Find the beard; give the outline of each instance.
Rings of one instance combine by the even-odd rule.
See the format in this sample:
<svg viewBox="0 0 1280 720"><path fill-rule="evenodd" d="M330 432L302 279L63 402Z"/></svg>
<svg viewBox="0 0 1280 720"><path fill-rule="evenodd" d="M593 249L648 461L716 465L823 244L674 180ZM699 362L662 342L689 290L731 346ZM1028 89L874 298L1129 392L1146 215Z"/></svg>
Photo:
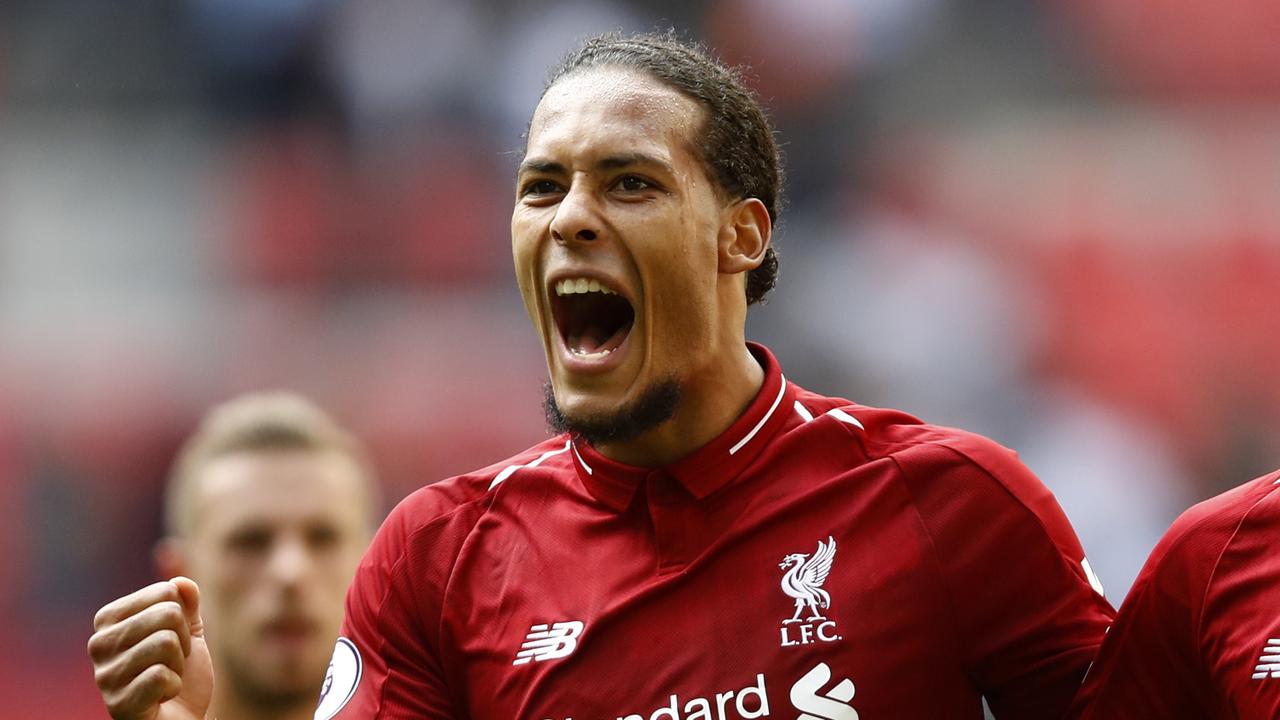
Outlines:
<svg viewBox="0 0 1280 720"><path fill-rule="evenodd" d="M225 685L229 695L237 697L241 706L253 709L267 717L274 717L315 707L326 672L328 657L319 651L285 664L270 662L255 656L252 645L230 644L220 647L211 647L215 660L219 685Z"/></svg>
<svg viewBox="0 0 1280 720"><path fill-rule="evenodd" d="M315 707L324 676L323 672L316 677L316 682L311 682L309 673L307 681L292 680L282 681L265 678L259 670L244 663L229 661L224 664L230 687L234 688L233 692L248 706L272 715L278 715L301 708Z"/></svg>
<svg viewBox="0 0 1280 720"><path fill-rule="evenodd" d="M634 401L617 409L611 413L592 416L569 416L558 407L550 381L544 387L544 410L548 426L555 434L566 432L595 446L606 443L626 442L637 438L671 419L674 415L681 399L682 389L680 384L674 377L654 382Z"/></svg>

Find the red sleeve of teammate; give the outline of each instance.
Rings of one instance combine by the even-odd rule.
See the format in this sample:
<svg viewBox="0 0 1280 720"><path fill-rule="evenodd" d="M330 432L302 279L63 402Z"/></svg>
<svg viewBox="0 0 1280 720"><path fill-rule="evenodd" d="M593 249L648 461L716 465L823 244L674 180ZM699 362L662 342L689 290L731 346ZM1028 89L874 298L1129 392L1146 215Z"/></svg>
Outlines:
<svg viewBox="0 0 1280 720"><path fill-rule="evenodd" d="M1155 548L1130 591L1117 621L1113 626L1076 702L1075 716L1095 718L1129 718L1135 708L1143 708L1144 716L1155 718L1203 718L1212 716L1212 702L1205 694L1208 680L1200 661L1196 632L1199 607L1209 575L1208 569L1188 560L1217 553L1183 552L1188 526L1180 520ZM1085 704L1092 706L1088 712L1080 713Z"/></svg>
<svg viewBox="0 0 1280 720"><path fill-rule="evenodd" d="M1178 518L1153 551L1125 601L1073 708L1073 717L1106 720L1138 717L1174 720L1232 716L1248 720L1280 717L1280 678L1257 672L1272 638L1280 637L1280 615L1275 610L1280 564L1273 550L1277 519L1275 484L1279 476L1273 474L1197 505Z"/></svg>
<svg viewBox="0 0 1280 720"><path fill-rule="evenodd" d="M444 516L417 528L407 521L417 497L412 496L394 510L379 531L361 563L348 593L341 635L322 693L316 720L455 720L459 718L435 650L443 579L437 584L432 580L448 574L442 560L454 556L435 541L434 535L448 532L451 516ZM430 542L422 542L423 532L434 536Z"/></svg>
<svg viewBox="0 0 1280 720"><path fill-rule="evenodd" d="M923 445L895 455L931 540L946 587L966 666L997 717L1003 720L1047 720L1064 716L1115 612L1091 584L1083 563L1085 553L1054 497L1008 450L979 436L959 435L941 442Z"/></svg>

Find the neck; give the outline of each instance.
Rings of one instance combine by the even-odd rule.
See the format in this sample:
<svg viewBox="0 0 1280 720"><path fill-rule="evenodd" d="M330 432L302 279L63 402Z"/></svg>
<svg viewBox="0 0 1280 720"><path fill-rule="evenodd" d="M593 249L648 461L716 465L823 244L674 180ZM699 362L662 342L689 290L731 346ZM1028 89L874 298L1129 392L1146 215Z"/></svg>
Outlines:
<svg viewBox="0 0 1280 720"><path fill-rule="evenodd" d="M671 419L638 438L624 442L599 444L596 448L604 457L634 466L655 467L670 464L692 453L728 429L743 413L755 398L764 381L764 371L742 341L724 360L708 367L696 377L683 381L680 405Z"/></svg>

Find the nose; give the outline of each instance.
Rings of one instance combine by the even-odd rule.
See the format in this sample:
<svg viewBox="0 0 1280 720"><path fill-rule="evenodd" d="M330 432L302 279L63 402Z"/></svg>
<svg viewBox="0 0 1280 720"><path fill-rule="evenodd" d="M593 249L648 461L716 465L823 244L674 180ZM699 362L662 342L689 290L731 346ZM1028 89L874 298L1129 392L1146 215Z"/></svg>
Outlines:
<svg viewBox="0 0 1280 720"><path fill-rule="evenodd" d="M597 207L591 193L579 183L573 183L566 194L557 205L555 214L550 225L550 230L553 240L562 244L572 241L593 241L599 236L600 221Z"/></svg>
<svg viewBox="0 0 1280 720"><path fill-rule="evenodd" d="M278 583L288 586L296 585L302 581L310 570L312 558L306 545L301 538L287 537L280 539L273 548L268 565L269 574Z"/></svg>

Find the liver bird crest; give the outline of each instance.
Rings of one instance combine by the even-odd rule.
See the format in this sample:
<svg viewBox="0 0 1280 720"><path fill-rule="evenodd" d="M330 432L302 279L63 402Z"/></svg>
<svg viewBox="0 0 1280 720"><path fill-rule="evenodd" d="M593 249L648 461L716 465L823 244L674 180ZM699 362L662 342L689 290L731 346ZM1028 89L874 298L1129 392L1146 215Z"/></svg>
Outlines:
<svg viewBox="0 0 1280 720"><path fill-rule="evenodd" d="M826 542L819 541L816 551L811 555L796 553L785 556L779 567L787 570L781 582L781 587L784 592L795 600L795 615L783 623L803 622L800 617L806 605L811 615L803 621L826 620L819 608L830 608L830 595L822 587L830 571L836 549L836 544L830 535Z"/></svg>

